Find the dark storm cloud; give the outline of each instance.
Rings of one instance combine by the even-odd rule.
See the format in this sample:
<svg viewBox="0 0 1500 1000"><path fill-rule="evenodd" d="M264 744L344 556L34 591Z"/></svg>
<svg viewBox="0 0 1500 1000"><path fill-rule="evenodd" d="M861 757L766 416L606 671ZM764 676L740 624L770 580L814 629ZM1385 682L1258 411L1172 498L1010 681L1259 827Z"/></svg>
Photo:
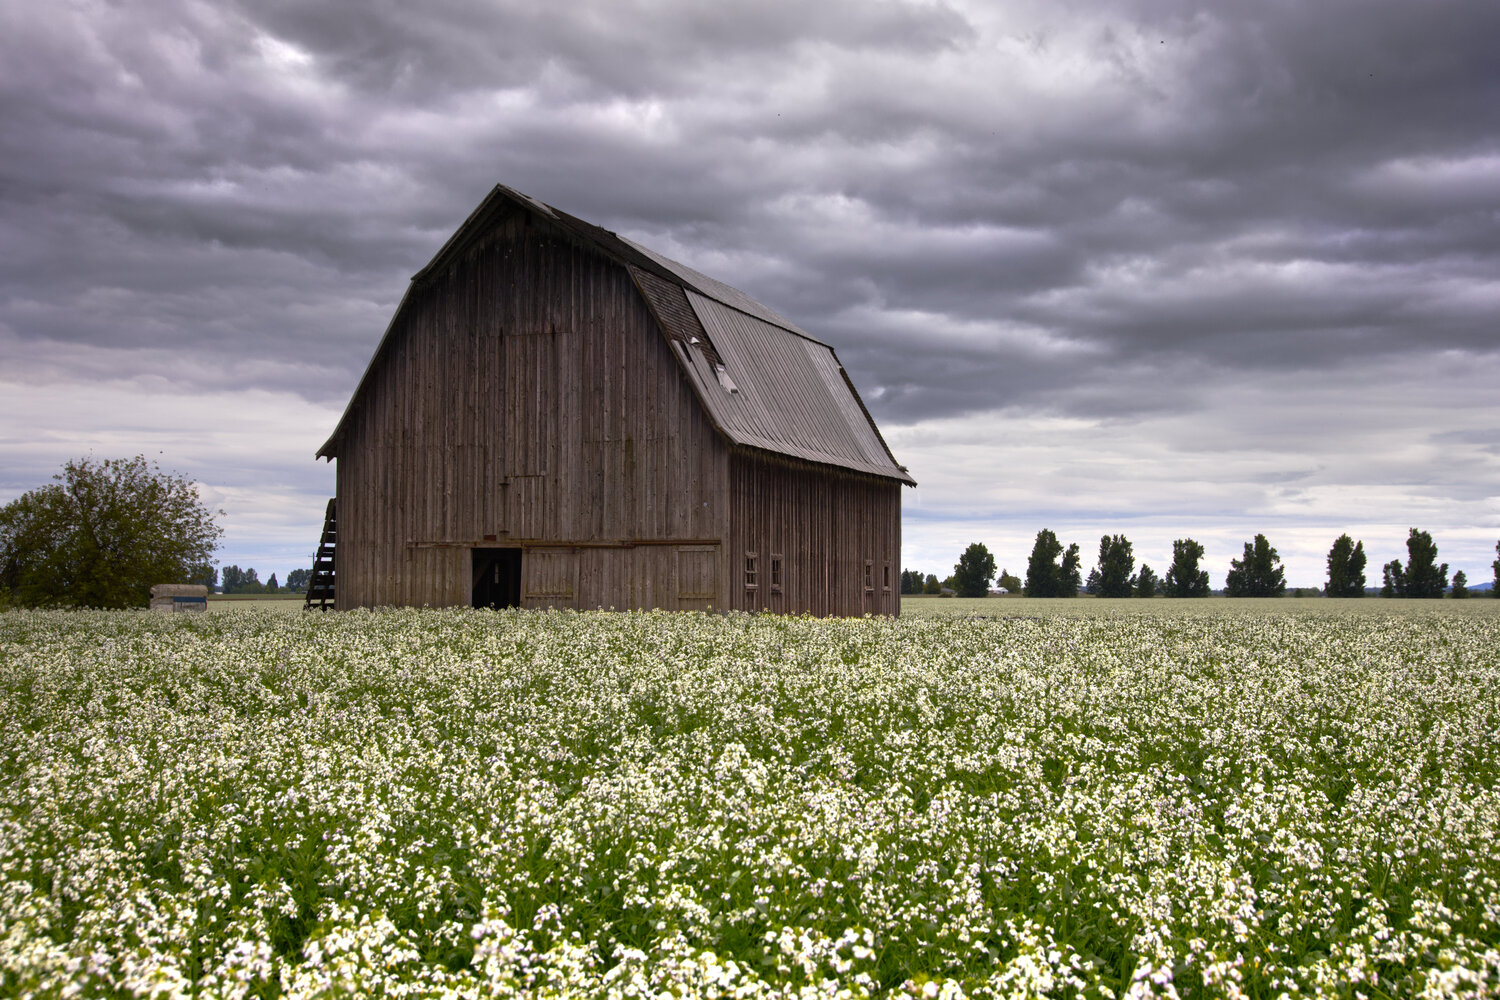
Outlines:
<svg viewBox="0 0 1500 1000"><path fill-rule="evenodd" d="M0 6L0 377L88 403L90 384L110 382L116 402L159 385L206 406L241 392L289 395L305 431L284 453L312 452L335 420L408 282L495 182L503 182L739 285L835 346L883 427L907 427L918 480L924 456L954 467L978 461L996 418L1031 428L1056 452L1098 472L1091 448L1135 449L1147 472L1107 472L1141 494L1112 508L1129 517L1168 483L1198 482L1205 449L1228 448L1233 481L1174 492L1191 505L1279 510L1376 481L1338 461L1339 449L1380 448L1358 428L1427 428L1371 465L1386 483L1440 483L1450 496L1494 496L1486 422L1443 424L1432 383L1463 385L1468 408L1494 409L1483 375L1500 364L1500 60L1500 7L1487 0L1260 2L1192 9L1172 0L1016 0L1006 3L849 0L722 5L681 2L240 2L65 0L42 7ZM1047 498L1005 493L980 513L1046 509ZM1049 460L1016 441L997 445L1008 463ZM36 440L28 416L0 431L4 442ZM58 435L80 435L90 416L78 412ZM1326 445L1306 441L1306 422L1318 422ZM1058 490L1086 489L1059 471Z"/></svg>

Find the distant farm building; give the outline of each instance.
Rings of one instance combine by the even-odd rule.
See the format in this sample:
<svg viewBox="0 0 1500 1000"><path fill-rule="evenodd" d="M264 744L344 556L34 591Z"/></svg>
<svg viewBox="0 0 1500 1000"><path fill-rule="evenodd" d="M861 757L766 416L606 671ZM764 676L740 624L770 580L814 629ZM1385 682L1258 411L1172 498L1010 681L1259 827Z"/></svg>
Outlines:
<svg viewBox="0 0 1500 1000"><path fill-rule="evenodd" d="M839 615L898 614L902 487L915 482L893 457L832 349L747 295L603 229L502 186L496 187L425 268L415 276L332 436L317 455L337 462L337 479L308 601L343 608L388 605L737 609Z"/></svg>

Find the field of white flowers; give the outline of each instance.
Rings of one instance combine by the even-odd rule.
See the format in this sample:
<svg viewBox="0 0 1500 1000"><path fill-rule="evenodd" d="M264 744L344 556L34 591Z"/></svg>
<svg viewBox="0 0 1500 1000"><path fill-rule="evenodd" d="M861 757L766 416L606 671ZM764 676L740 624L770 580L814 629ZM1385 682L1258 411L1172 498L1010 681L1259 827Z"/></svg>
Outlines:
<svg viewBox="0 0 1500 1000"><path fill-rule="evenodd" d="M736 615L400 611L322 615L246 608L194 616L46 611L0 613L0 996L1084 996L1479 996L1500 994L1500 617L1487 601L1396 614L1371 600L1354 616L1245 604L1224 615L1159 600L1140 613L1082 602L1014 604L983 602L986 618L929 614L895 620L823 620Z"/></svg>

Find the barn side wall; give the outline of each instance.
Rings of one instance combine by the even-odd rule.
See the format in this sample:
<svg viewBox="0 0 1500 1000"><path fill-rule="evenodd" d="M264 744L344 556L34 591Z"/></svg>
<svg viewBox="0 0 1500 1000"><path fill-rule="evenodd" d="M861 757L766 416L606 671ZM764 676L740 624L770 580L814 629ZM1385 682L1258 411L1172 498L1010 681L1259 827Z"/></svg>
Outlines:
<svg viewBox="0 0 1500 1000"><path fill-rule="evenodd" d="M523 548L523 605L532 606L693 608L724 605L729 451L703 413L625 269L576 246L541 221L518 212L447 270L411 294L337 450L339 535L337 605L341 608L383 605L463 605L471 600L470 553L475 546Z"/></svg>
<svg viewBox="0 0 1500 1000"><path fill-rule="evenodd" d="M743 449L731 455L730 601L726 606L738 609L839 616L900 615L901 485L894 481L848 473Z"/></svg>

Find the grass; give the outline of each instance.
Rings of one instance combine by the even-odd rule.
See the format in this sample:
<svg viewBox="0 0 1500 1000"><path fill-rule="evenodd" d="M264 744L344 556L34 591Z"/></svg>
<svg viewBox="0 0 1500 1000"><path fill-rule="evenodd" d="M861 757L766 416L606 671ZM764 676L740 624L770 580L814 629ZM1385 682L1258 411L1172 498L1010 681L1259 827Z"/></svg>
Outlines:
<svg viewBox="0 0 1500 1000"><path fill-rule="evenodd" d="M924 601L901 619L831 620L742 615L401 611L306 615L271 605L226 605L205 615L40 611L0 613L0 995L303 997L346 995L835 996L1487 996L1500 988L1500 602L1054 601Z"/></svg>

